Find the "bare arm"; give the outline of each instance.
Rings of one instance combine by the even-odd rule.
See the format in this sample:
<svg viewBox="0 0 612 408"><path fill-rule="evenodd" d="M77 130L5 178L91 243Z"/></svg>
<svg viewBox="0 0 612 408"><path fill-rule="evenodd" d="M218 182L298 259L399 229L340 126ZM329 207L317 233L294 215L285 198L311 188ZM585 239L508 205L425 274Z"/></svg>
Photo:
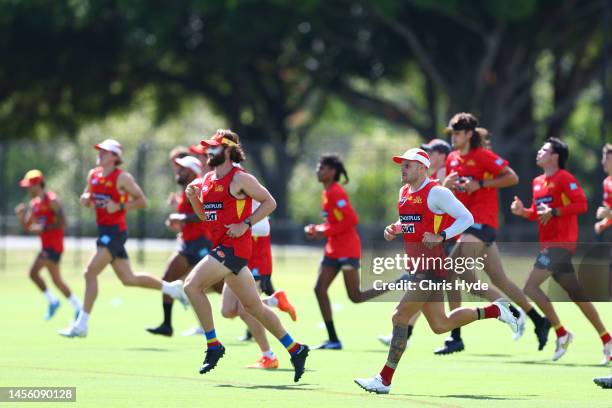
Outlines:
<svg viewBox="0 0 612 408"><path fill-rule="evenodd" d="M260 221L273 212L277 205L275 200L266 188L260 184L258 180L253 176L243 172L239 172L234 177L231 188L234 190L252 198L260 203L260 205L251 216L251 224L255 224Z"/></svg>
<svg viewBox="0 0 612 408"><path fill-rule="evenodd" d="M127 192L130 198L127 202L124 203L126 210L139 209L143 209L147 207L147 201L144 193L131 174L127 172L122 172L119 177L118 182L118 187L122 189Z"/></svg>
<svg viewBox="0 0 612 408"><path fill-rule="evenodd" d="M496 178L483 181L483 187L488 188L503 188L512 186L518 184L519 179L515 171L511 167L507 166L502 170Z"/></svg>
<svg viewBox="0 0 612 408"><path fill-rule="evenodd" d="M62 206L58 198L54 198L51 202L50 206L52 210L55 215L55 222L45 227L45 230L51 229L62 228L65 226L65 217Z"/></svg>
<svg viewBox="0 0 612 408"><path fill-rule="evenodd" d="M93 203L90 190L89 189L89 183L91 178L93 174L93 169L89 171L87 178L87 183L85 188L81 196L80 197L80 204L87 207L92 207Z"/></svg>

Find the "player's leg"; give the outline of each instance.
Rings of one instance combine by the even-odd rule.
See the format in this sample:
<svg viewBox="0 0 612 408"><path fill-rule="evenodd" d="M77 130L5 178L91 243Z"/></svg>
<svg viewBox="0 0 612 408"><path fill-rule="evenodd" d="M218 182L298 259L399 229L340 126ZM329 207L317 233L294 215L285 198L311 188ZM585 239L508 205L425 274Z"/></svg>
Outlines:
<svg viewBox="0 0 612 408"><path fill-rule="evenodd" d="M191 266L186 257L182 255L178 252L174 252L167 264L162 280L167 282L171 282L179 280L187 274L191 268ZM166 294L162 294L163 321L157 328L147 328L146 330L151 333L167 336L172 336L173 332L172 321L172 316L173 298Z"/></svg>
<svg viewBox="0 0 612 408"><path fill-rule="evenodd" d="M325 257L320 266L319 272L314 290L321 313L323 319L328 333L328 340L314 348L329 349L341 349L342 347L336 332L332 316L331 304L328 293L329 288L331 284L336 277L339 269L339 264L330 264L335 260Z"/></svg>
<svg viewBox="0 0 612 408"><path fill-rule="evenodd" d="M418 318L421 314L420 310L411 318L408 325L407 340L408 341L407 346L412 335L414 327ZM392 334L378 336L378 340L384 345L386 346L390 346L393 335Z"/></svg>
<svg viewBox="0 0 612 408"><path fill-rule="evenodd" d="M44 281L40 275L40 272L45 265L45 258L43 257L41 252L35 259L30 267L29 272L29 277L32 281L39 289L45 296L48 302L48 306L47 311L44 317L45 321L51 319L61 304L57 298L46 285Z"/></svg>
<svg viewBox="0 0 612 408"><path fill-rule="evenodd" d="M360 286L360 280L359 269L352 267L349 265L343 265L342 271L346 290L350 300L354 303L361 303L386 293L383 291L372 289L361 291Z"/></svg>
<svg viewBox="0 0 612 408"><path fill-rule="evenodd" d="M245 266L237 274L233 273L226 276L225 280L227 284L237 297L247 313L251 315L256 319L283 344L291 356L291 360L295 370L294 381L298 381L304 371L305 360L308 354L308 347L295 342L283 326L278 317L273 311L262 302L256 287L255 281L249 269Z"/></svg>
<svg viewBox="0 0 612 408"><path fill-rule="evenodd" d="M463 351L465 347L464 343L461 337L461 327L457 327L453 329L452 328L450 336L445 339L442 346L434 350L434 354L439 355L445 355ZM446 291L449 308L451 311L461 307L461 292L454 287ZM455 273L451 273L449 279L453 284L457 276Z"/></svg>
<svg viewBox="0 0 612 408"><path fill-rule="evenodd" d="M52 260L45 261L45 265L51 276L54 284L62 293L69 301L73 307L76 315L78 318L78 314L82 308L82 304L80 300L72 293L66 284L63 280L61 276L59 263Z"/></svg>

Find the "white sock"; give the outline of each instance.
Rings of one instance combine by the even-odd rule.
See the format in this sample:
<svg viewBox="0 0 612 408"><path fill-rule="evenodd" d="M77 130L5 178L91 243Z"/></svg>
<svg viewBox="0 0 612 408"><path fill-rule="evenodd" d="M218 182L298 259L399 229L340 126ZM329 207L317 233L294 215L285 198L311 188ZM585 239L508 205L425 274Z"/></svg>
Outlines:
<svg viewBox="0 0 612 408"><path fill-rule="evenodd" d="M82 330L86 329L88 324L89 314L83 310L81 310L79 314L75 323L75 325L78 329Z"/></svg>
<svg viewBox="0 0 612 408"><path fill-rule="evenodd" d="M82 309L82 305L79 299L73 294L71 294L68 300L70 300L69 301L75 310L77 310L77 311Z"/></svg>
<svg viewBox="0 0 612 408"><path fill-rule="evenodd" d="M268 358L270 359L274 359L276 358L273 352L274 351L268 350L268 351L261 352L263 356Z"/></svg>
<svg viewBox="0 0 612 408"><path fill-rule="evenodd" d="M58 302L58 299L54 296L50 290L50 289L47 288L44 292L45 295L47 299L50 304L53 304Z"/></svg>
<svg viewBox="0 0 612 408"><path fill-rule="evenodd" d="M277 307L278 305L278 301L275 296L271 296L263 299L263 303L270 307Z"/></svg>
<svg viewBox="0 0 612 408"><path fill-rule="evenodd" d="M175 293L175 291L173 287L170 283L163 280L161 281L162 285L162 293L168 295L172 297L174 297Z"/></svg>

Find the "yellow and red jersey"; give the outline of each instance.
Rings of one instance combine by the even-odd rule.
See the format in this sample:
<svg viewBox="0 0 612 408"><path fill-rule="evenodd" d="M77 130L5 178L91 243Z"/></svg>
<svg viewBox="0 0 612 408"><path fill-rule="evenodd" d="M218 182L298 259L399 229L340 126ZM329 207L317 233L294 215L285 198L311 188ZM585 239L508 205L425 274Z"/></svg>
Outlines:
<svg viewBox="0 0 612 408"><path fill-rule="evenodd" d="M251 232L250 228L240 237L236 238L228 237L226 225L241 223L252 214L252 198L248 197L239 200L230 193L230 185L235 174L244 170L238 167L233 167L227 174L218 180L214 171L209 172L201 179L197 179L193 183L201 183L201 195L200 199L205 216L206 226L209 230L213 248L221 245L233 248L236 256L247 259L251 257L252 249Z"/></svg>
<svg viewBox="0 0 612 408"><path fill-rule="evenodd" d="M201 221L197 221L193 222L183 222L181 226L181 231L180 236L182 240L189 241L196 240L203 237L210 241L210 234L207 229L205 222ZM180 214L191 215L195 213L184 191L181 195L177 197L176 211Z"/></svg>
<svg viewBox="0 0 612 408"><path fill-rule="evenodd" d="M106 205L110 199L118 203L125 203L128 199L128 194L119 190L118 185L118 178L123 171L117 168L105 177L103 174L103 168L99 167L94 169L89 181L89 190L92 195L96 213L96 222L98 226L106 226L119 225L119 230L123 231L127 229L126 221L125 217L126 213L126 209L120 209L113 213L109 213L106 209Z"/></svg>
<svg viewBox="0 0 612 408"><path fill-rule="evenodd" d="M612 177L608 176L603 182L603 201L602 205L612 209ZM605 229L612 227L612 219L606 218L603 225Z"/></svg>
<svg viewBox="0 0 612 408"><path fill-rule="evenodd" d="M63 248L64 230L62 225L55 228L49 227L57 222L57 216L51 207L52 201L56 199L55 193L51 191L46 191L42 197L36 197L31 200L30 204L32 211L32 217L43 228L39 235L41 240L42 248L51 249L59 253L63 253Z"/></svg>
<svg viewBox="0 0 612 408"><path fill-rule="evenodd" d="M340 184L334 182L322 192L322 216L324 220L323 224L319 225L320 229L327 238L327 243L325 249L325 256L332 258L360 258L361 254L361 248L360 239L356 227L359 221L358 217L349 200L346 192Z"/></svg>
<svg viewBox="0 0 612 408"><path fill-rule="evenodd" d="M479 148L471 149L466 155L461 155L457 149L448 155L446 162L446 173L447 175L454 171L458 173L458 176L477 181L492 179L496 178L502 170L508 166L508 162L490 150ZM493 188L481 188L471 193L464 192L453 190L455 195L466 207L474 215L474 222L480 224L485 224L496 229L498 228L498 221L499 203L497 189Z"/></svg>
<svg viewBox="0 0 612 408"><path fill-rule="evenodd" d="M529 220L538 221L537 208L541 203L557 209L558 215L553 217L545 224L538 222L539 238L542 248L559 247L574 251L578 237L578 226L577 215L587 212L587 201L583 190L575 177L565 170L561 169L551 176L541 175L535 178L532 183L533 195L531 207L526 209Z"/></svg>

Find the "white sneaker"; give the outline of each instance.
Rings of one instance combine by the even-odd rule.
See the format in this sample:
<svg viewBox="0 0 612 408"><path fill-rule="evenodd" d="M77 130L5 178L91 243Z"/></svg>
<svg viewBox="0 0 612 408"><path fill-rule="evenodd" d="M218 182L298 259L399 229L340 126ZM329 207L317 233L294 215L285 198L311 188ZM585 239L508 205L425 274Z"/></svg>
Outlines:
<svg viewBox="0 0 612 408"><path fill-rule="evenodd" d="M499 320L509 325L512 330L515 334L519 332L519 327L518 320L513 314L509 308L509 302L503 300L499 300L492 303L499 308L500 312Z"/></svg>
<svg viewBox="0 0 612 408"><path fill-rule="evenodd" d="M380 374L376 375L376 376L368 378L358 378L354 379L354 382L366 391L379 394L388 394L390 390L390 386L385 386L382 381Z"/></svg>
<svg viewBox="0 0 612 408"><path fill-rule="evenodd" d="M603 365L607 365L611 360L612 362L612 340L604 344L603 351L604 357L601 362L600 364Z"/></svg>
<svg viewBox="0 0 612 408"><path fill-rule="evenodd" d="M380 335L379 334L378 339L383 345L387 346L390 346L392 338L392 334L388 334L390 335Z"/></svg>
<svg viewBox="0 0 612 408"><path fill-rule="evenodd" d="M574 337L572 333L568 331L565 335L557 338L556 343L556 347L551 361L557 361L565 354L570 343L573 341Z"/></svg>
<svg viewBox="0 0 612 408"><path fill-rule="evenodd" d="M182 336L186 336L203 335L205 334L204 329L200 328L202 327L197 326L186 330L182 332Z"/></svg>
<svg viewBox="0 0 612 408"><path fill-rule="evenodd" d="M87 328L81 330L77 326L73 324L66 328L58 331L58 334L62 336L72 338L77 337L81 337L83 338L87 336Z"/></svg>
<svg viewBox="0 0 612 408"><path fill-rule="evenodd" d="M184 291L183 284L184 286L183 280L177 280L169 283L170 291L169 295L173 298L181 303L186 310L189 305L189 301Z"/></svg>
<svg viewBox="0 0 612 408"><path fill-rule="evenodd" d="M518 326L518 330L513 336L513 340L518 341L523 335L525 330L526 314L523 310L523 309L517 306L516 307L519 312L519 316L517 320Z"/></svg>

